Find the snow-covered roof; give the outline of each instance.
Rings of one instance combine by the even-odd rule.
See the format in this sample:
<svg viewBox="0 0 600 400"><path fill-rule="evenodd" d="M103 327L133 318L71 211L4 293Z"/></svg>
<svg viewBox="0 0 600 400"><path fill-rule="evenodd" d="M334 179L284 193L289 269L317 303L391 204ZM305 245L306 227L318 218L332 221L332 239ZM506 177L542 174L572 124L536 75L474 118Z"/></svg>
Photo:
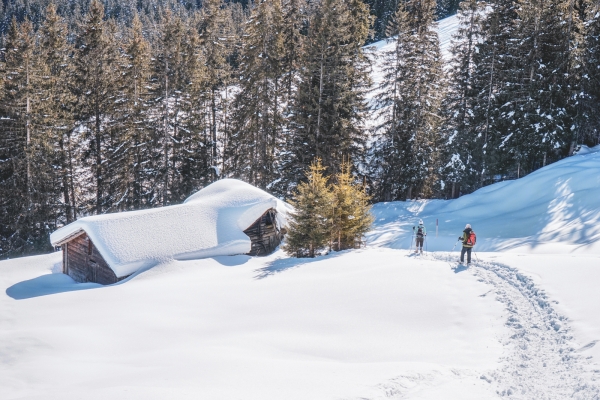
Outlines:
<svg viewBox="0 0 600 400"><path fill-rule="evenodd" d="M251 241L243 231L251 225L268 209L273 208L277 209L280 226L285 225L285 216L289 206L271 195L251 185L235 179L223 179L212 184L189 197L183 204L153 209L92 216L82 218L52 233L50 239L53 245L58 245L85 231L110 267L118 277L126 276L144 267L163 261L174 259L179 260L248 253L251 248Z"/></svg>

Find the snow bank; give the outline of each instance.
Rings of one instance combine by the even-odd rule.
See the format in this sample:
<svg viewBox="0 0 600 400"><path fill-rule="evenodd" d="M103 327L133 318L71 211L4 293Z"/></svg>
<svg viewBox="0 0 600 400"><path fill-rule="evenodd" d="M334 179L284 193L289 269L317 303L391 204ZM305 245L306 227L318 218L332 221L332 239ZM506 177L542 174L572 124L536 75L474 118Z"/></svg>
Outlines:
<svg viewBox="0 0 600 400"><path fill-rule="evenodd" d="M182 204L155 209L93 216L83 218L51 234L51 242L55 245L79 231L85 231L118 277L126 276L142 268L172 259L180 260L239 254L244 254L250 251L251 243L249 237L242 232L271 207L281 212L280 221L281 226L285 224L286 205L271 195L246 183L232 179L224 179L216 182L194 194Z"/></svg>
<svg viewBox="0 0 600 400"><path fill-rule="evenodd" d="M600 145L590 149L585 149L578 154L550 165L518 180L501 182L484 188L455 200L445 201L440 200L386 203L378 204L373 209L379 221L387 223L371 235L371 242L388 243L397 248L409 248L412 228L418 218L424 219L428 232L429 250L450 250L466 223L470 223L478 235L477 249L483 251L517 250L523 252L553 253L579 251L590 253L600 253ZM434 236L436 219L439 223L439 238ZM389 223L397 227L392 234L389 230Z"/></svg>

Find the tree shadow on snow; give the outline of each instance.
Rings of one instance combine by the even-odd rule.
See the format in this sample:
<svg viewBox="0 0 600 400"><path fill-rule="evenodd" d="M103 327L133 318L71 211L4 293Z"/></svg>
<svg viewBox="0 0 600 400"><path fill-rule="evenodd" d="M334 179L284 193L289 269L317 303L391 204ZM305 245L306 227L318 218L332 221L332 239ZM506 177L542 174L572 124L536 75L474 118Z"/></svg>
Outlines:
<svg viewBox="0 0 600 400"><path fill-rule="evenodd" d="M254 279L263 279L281 272L291 269L300 267L304 265L329 259L340 256L350 250L345 250L347 251L333 252L323 256L318 256L314 258L297 258L293 257L287 258L280 258L270 262L265 267L255 270L257 274Z"/></svg>

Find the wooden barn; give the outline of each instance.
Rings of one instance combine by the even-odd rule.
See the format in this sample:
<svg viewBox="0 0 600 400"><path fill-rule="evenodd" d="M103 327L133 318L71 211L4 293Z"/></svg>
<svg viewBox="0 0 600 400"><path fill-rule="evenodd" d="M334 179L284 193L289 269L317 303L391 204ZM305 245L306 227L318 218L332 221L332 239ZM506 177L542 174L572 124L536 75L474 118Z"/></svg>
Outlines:
<svg viewBox="0 0 600 400"><path fill-rule="evenodd" d="M109 266L93 243L90 237L83 231L79 232L63 241L55 244L61 247L63 254L63 267L62 272L70 277L77 282L92 282L106 285L115 283L127 277L117 278L116 274Z"/></svg>
<svg viewBox="0 0 600 400"><path fill-rule="evenodd" d="M289 206L265 192L246 183L231 179L225 179L216 182L188 198L183 204L153 209L92 216L80 219L54 232L50 238L53 245L63 250L63 272L78 282L93 282L101 284L115 284L141 269L172 260L186 260L231 255L247 254L254 256L264 256L272 253L280 244L285 233L285 213Z"/></svg>
<svg viewBox="0 0 600 400"><path fill-rule="evenodd" d="M248 255L255 256L265 256L273 253L282 241L285 230L286 229L278 227L277 218L277 210L272 208L267 211L243 232L251 238L251 249Z"/></svg>

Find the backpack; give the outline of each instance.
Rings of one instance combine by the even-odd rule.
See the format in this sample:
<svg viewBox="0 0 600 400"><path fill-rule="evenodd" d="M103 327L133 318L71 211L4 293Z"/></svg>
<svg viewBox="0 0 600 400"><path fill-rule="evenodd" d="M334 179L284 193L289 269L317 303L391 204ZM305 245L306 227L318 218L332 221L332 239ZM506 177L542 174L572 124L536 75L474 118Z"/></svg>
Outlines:
<svg viewBox="0 0 600 400"><path fill-rule="evenodd" d="M475 232L471 230L471 231L469 235L465 244L467 245L474 246L476 243L476 236Z"/></svg>
<svg viewBox="0 0 600 400"><path fill-rule="evenodd" d="M418 227L417 232L417 237L423 237L423 231L422 227Z"/></svg>

